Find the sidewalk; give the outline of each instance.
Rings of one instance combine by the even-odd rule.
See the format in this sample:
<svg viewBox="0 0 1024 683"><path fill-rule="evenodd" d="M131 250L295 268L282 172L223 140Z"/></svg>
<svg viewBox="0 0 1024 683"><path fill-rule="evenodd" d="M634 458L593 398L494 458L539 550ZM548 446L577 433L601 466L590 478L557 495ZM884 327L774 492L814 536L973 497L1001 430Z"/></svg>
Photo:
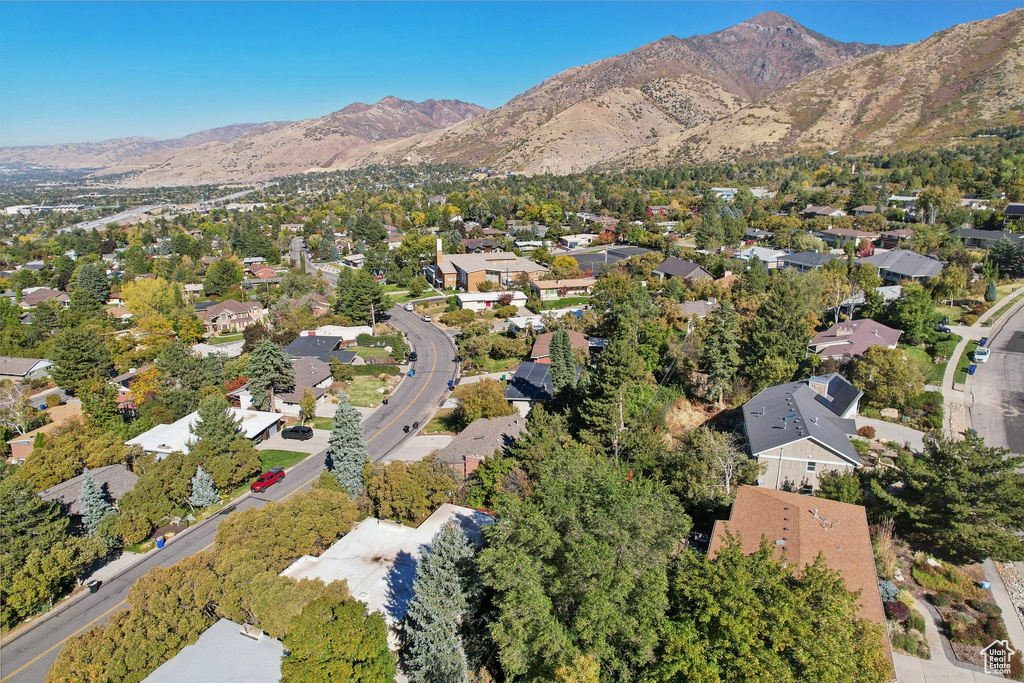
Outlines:
<svg viewBox="0 0 1024 683"><path fill-rule="evenodd" d="M1020 613L1014 605L1006 586L991 559L986 559L983 565L986 577L992 584L991 591L996 603L1000 607L1010 640L1018 651L1024 652L1024 624Z"/></svg>

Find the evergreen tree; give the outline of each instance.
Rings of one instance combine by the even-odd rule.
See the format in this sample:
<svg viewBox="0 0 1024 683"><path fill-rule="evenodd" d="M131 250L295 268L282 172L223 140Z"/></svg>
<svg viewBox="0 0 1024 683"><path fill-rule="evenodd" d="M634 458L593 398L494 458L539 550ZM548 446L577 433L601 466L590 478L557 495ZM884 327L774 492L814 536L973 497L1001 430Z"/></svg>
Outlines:
<svg viewBox="0 0 1024 683"><path fill-rule="evenodd" d="M110 287L105 270L102 266L92 263L86 263L79 267L77 274L77 283L71 294L72 307L83 312L94 312L99 310L106 302L109 296Z"/></svg>
<svg viewBox="0 0 1024 683"><path fill-rule="evenodd" d="M363 436L363 429L358 412L342 397L335 414L333 426L326 455L326 466L350 497L355 497L363 487L363 469L369 461L369 455Z"/></svg>
<svg viewBox="0 0 1024 683"><path fill-rule="evenodd" d="M601 357L597 369L586 386L583 399L578 405L577 416L583 428L581 435L588 443L600 444L609 449L618 437L620 422L620 402L624 404L621 414L626 415L625 396L629 387L650 377L643 362L632 342L622 337L612 340Z"/></svg>
<svg viewBox="0 0 1024 683"><path fill-rule="evenodd" d="M722 218L720 214L723 204L721 199L714 191L708 190L702 196L699 207L699 214L700 224L697 229L695 239L698 249L713 250L722 245L725 239L725 233Z"/></svg>
<svg viewBox="0 0 1024 683"><path fill-rule="evenodd" d="M249 356L248 366L249 389L255 408L274 412L274 392L288 390L294 386L294 367L288 355L270 340L262 340L257 342Z"/></svg>
<svg viewBox="0 0 1024 683"><path fill-rule="evenodd" d="M390 307L390 303L383 291L382 287L367 268L352 270L343 268L339 273L337 285L337 298L334 309L341 315L347 316L355 324L370 324L372 307L372 320L379 320L382 313Z"/></svg>
<svg viewBox="0 0 1024 683"><path fill-rule="evenodd" d="M103 518L113 510L101 488L92 478L90 470L86 468L83 472L82 488L79 499L84 527L89 535L94 534Z"/></svg>
<svg viewBox="0 0 1024 683"><path fill-rule="evenodd" d="M711 326L704 340L703 351L699 360L700 369L707 375L709 394L714 396L720 406L721 405L724 391L732 386L740 363L739 350L739 317L729 302L723 302L720 308L710 316Z"/></svg>
<svg viewBox="0 0 1024 683"><path fill-rule="evenodd" d="M751 325L747 356L753 365L750 369L751 377L760 388L781 381L787 381L795 373L799 363L805 357L807 344L809 340L808 327L804 319L804 310L796 282L790 277L776 276L773 280L770 295L760 307Z"/></svg>
<svg viewBox="0 0 1024 683"><path fill-rule="evenodd" d="M57 385L69 393L75 393L82 382L97 375L107 377L112 367L110 354L103 341L93 328L82 326L65 329L53 339L50 355L50 359L54 364L50 370L50 375Z"/></svg>
<svg viewBox="0 0 1024 683"><path fill-rule="evenodd" d="M196 476L191 479L193 494L189 497L189 502L196 507L206 507L219 502L220 498L219 494L210 475L201 466L197 466Z"/></svg>
<svg viewBox="0 0 1024 683"><path fill-rule="evenodd" d="M405 616L404 633L406 644L405 669L416 683L454 683L467 680L467 658L460 632L479 592L474 561L475 551L461 528L449 521L433 538L430 547L424 554L417 565L412 597Z"/></svg>
<svg viewBox="0 0 1024 683"><path fill-rule="evenodd" d="M554 392L557 397L565 390L575 386L576 372L576 361L570 335L566 330L558 330L553 334L550 345L551 372Z"/></svg>
<svg viewBox="0 0 1024 683"><path fill-rule="evenodd" d="M210 265L204 284L204 293L208 296L219 296L225 293L233 286L242 282L242 272L236 261L225 259L217 261Z"/></svg>
<svg viewBox="0 0 1024 683"><path fill-rule="evenodd" d="M994 280L993 280L988 283L985 292L984 297L985 301L990 303L995 302L998 298L998 292L996 284Z"/></svg>
<svg viewBox="0 0 1024 683"><path fill-rule="evenodd" d="M190 428L191 433L196 437L194 442L203 441L209 442L219 452L227 451L232 443L240 434L241 419L236 418L229 409L230 405L225 397L217 393L202 399L199 403L197 420Z"/></svg>

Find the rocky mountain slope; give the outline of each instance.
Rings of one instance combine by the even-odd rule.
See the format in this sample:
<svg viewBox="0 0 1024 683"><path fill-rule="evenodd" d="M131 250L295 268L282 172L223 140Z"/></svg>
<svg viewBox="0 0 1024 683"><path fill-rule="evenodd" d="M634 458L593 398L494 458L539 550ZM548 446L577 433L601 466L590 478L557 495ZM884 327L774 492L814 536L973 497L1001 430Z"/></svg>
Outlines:
<svg viewBox="0 0 1024 683"><path fill-rule="evenodd" d="M582 170L684 130L723 118L748 104L812 72L879 51L881 46L838 42L808 29L785 15L768 12L720 32L681 39L672 35L622 55L563 71L485 115L459 125L413 139L380 146L364 157L346 160L341 166L442 160L515 168L529 172L566 172Z"/></svg>
<svg viewBox="0 0 1024 683"><path fill-rule="evenodd" d="M1015 10L988 20L954 26L921 42L863 57L807 76L716 121L667 136L610 160L609 164L644 165L684 161L718 161L728 159L772 158L797 151L836 149L848 153L911 148L939 144L986 127L1024 123L1024 10Z"/></svg>

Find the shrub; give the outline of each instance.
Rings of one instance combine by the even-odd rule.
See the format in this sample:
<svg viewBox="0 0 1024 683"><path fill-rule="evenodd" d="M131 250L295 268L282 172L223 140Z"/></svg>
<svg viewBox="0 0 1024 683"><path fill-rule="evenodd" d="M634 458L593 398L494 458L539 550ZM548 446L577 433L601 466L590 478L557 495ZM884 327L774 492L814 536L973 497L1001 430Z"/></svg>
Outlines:
<svg viewBox="0 0 1024 683"><path fill-rule="evenodd" d="M993 618L986 618L983 626L985 633L989 635L989 640L1003 640L1008 638L1008 634L1004 623L1001 617L995 617Z"/></svg>
<svg viewBox="0 0 1024 683"><path fill-rule="evenodd" d="M451 327L457 327L474 321L477 316L473 311L466 309L463 309L445 313L440 318L440 322L445 325Z"/></svg>
<svg viewBox="0 0 1024 683"><path fill-rule="evenodd" d="M953 600L952 596L950 594L943 592L939 592L932 595L930 599L933 605L940 607L944 607L952 604Z"/></svg>
<svg viewBox="0 0 1024 683"><path fill-rule="evenodd" d="M954 352L958 342L955 340L947 340L934 343L932 354L933 358L950 358Z"/></svg>
<svg viewBox="0 0 1024 683"><path fill-rule="evenodd" d="M952 598L959 601L969 597L983 598L984 594L970 579L954 566L947 564L935 568L922 560L912 570L912 574L915 581L924 588L936 592L948 592Z"/></svg>
<svg viewBox="0 0 1024 683"><path fill-rule="evenodd" d="M913 608L916 603L916 601L912 595L908 590L904 589L899 589L897 596L897 600L907 605L908 607Z"/></svg>
<svg viewBox="0 0 1024 683"><path fill-rule="evenodd" d="M865 425L858 428L857 433L858 435L868 439L874 439L876 434L875 428L869 425Z"/></svg>
<svg viewBox="0 0 1024 683"><path fill-rule="evenodd" d="M903 603L894 601L888 601L883 603L887 614L890 618L900 622L906 621L910 615L910 608Z"/></svg>
<svg viewBox="0 0 1024 683"><path fill-rule="evenodd" d="M906 633L897 633L892 635L890 639L892 647L899 650L910 652L910 648L913 647L916 651L916 641Z"/></svg>
<svg viewBox="0 0 1024 683"><path fill-rule="evenodd" d="M453 312L458 310L458 305L456 296L452 295L454 296L449 296L446 300L446 304L445 313Z"/></svg>
<svg viewBox="0 0 1024 683"><path fill-rule="evenodd" d="M518 312L518 306L508 305L510 306L501 306L493 309L496 316L500 318L508 318L516 316Z"/></svg>
<svg viewBox="0 0 1024 683"><path fill-rule="evenodd" d="M962 325L967 326L972 326L976 322L979 316L972 313L963 315L960 320Z"/></svg>
<svg viewBox="0 0 1024 683"><path fill-rule="evenodd" d="M907 631L914 630L924 633L926 626L924 617L918 612L911 612L906 622Z"/></svg>
<svg viewBox="0 0 1024 683"><path fill-rule="evenodd" d="M59 395L55 393L47 395L45 403L48 408L53 408L59 406L61 403L61 399Z"/></svg>
<svg viewBox="0 0 1024 683"><path fill-rule="evenodd" d="M1003 614L1001 608L993 604L977 598L971 598L966 603L972 608L988 617L999 617Z"/></svg>
<svg viewBox="0 0 1024 683"><path fill-rule="evenodd" d="M950 640L954 642L966 645L983 646L989 642L988 637L982 625L978 622L968 623L955 619L949 622Z"/></svg>
<svg viewBox="0 0 1024 683"><path fill-rule="evenodd" d="M885 580L880 580L878 583L879 591L883 602L887 603L897 601L898 589L893 583Z"/></svg>

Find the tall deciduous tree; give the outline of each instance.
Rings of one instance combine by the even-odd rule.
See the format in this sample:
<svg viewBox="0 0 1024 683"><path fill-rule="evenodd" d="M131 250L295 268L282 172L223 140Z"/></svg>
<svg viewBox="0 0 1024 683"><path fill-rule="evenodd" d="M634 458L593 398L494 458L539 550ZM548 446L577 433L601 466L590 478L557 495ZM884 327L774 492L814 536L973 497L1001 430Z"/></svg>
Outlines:
<svg viewBox="0 0 1024 683"><path fill-rule="evenodd" d="M711 326L704 340L704 345L699 361L699 368L707 375L709 392L721 406L724 392L733 386L740 363L739 351L740 343L739 316L729 302L723 302L720 308L709 316Z"/></svg>
<svg viewBox="0 0 1024 683"><path fill-rule="evenodd" d="M900 298L891 304L889 308L890 323L904 331L903 340L908 343L913 344L922 343L930 339L933 333L932 325L936 318L934 304L929 293L918 283L907 283L903 288Z"/></svg>
<svg viewBox="0 0 1024 683"><path fill-rule="evenodd" d="M514 414L515 408L504 398L504 389L501 383L493 379L485 379L480 382L469 385L458 400L458 405L453 414L454 421L462 428L466 427L477 419L497 417Z"/></svg>
<svg viewBox="0 0 1024 683"><path fill-rule="evenodd" d="M274 396L276 392L291 389L294 385L294 367L288 355L270 340L258 341L249 356L248 364L249 389L254 405L259 409L273 412L275 407Z"/></svg>
<svg viewBox="0 0 1024 683"><path fill-rule="evenodd" d="M112 368L112 364L109 351L101 338L93 328L83 326L66 329L54 338L50 358L54 364L50 371L50 375L57 384L68 393L74 393L84 381L96 376L106 377Z"/></svg>
<svg viewBox="0 0 1024 683"><path fill-rule="evenodd" d="M326 454L326 467L335 477L340 485L351 497L355 497L363 487L363 470L369 462L369 455L363 436L363 429L358 411L342 398L337 408Z"/></svg>
<svg viewBox="0 0 1024 683"><path fill-rule="evenodd" d="M195 437L195 442L204 441L209 443L219 452L227 451L233 441L241 435L241 419L237 418L230 410L230 405L225 397L218 393L208 396L200 401L198 409L198 419L190 426L190 431Z"/></svg>
<svg viewBox="0 0 1024 683"><path fill-rule="evenodd" d="M242 271L237 262L229 259L223 259L210 264L203 286L206 296L221 296L233 286L242 283Z"/></svg>
<svg viewBox="0 0 1024 683"><path fill-rule="evenodd" d="M311 388L307 386L304 389L300 399L300 408L303 423L312 420L315 416L316 407L317 405L316 398Z"/></svg>
<svg viewBox="0 0 1024 683"><path fill-rule="evenodd" d="M923 453L918 457L900 455L896 479L903 484L899 493L872 480L872 490L889 510L904 537L925 542L944 555L961 560L980 561L987 557L1004 561L1024 560L1024 543L1019 534L1024 525L1024 475L1021 471L1024 457L1012 455L1005 448L985 446L983 438L969 431L962 440L927 439Z"/></svg>
<svg viewBox="0 0 1024 683"><path fill-rule="evenodd" d="M102 489L93 479L90 471L87 467L83 472L83 478L79 501L82 512L82 523L88 534L94 534L103 518L113 510Z"/></svg>
<svg viewBox="0 0 1024 683"><path fill-rule="evenodd" d="M854 362L851 378L854 384L865 392L865 396L871 404L880 407L903 407L924 388L925 378L916 365L908 359L903 349L892 349L882 346L870 346L864 353L861 359Z"/></svg>
<svg viewBox="0 0 1024 683"><path fill-rule="evenodd" d="M210 475L201 466L197 466L196 476L191 479L192 487L192 494L189 499L189 502L196 507L206 507L219 502L220 496Z"/></svg>
<svg viewBox="0 0 1024 683"><path fill-rule="evenodd" d="M434 536L429 547L417 565L412 598L409 603L404 622L405 653L404 668L416 683L456 683L467 680L467 658L463 643L462 628L479 592L479 583L474 564L475 551L461 527L449 521Z"/></svg>

